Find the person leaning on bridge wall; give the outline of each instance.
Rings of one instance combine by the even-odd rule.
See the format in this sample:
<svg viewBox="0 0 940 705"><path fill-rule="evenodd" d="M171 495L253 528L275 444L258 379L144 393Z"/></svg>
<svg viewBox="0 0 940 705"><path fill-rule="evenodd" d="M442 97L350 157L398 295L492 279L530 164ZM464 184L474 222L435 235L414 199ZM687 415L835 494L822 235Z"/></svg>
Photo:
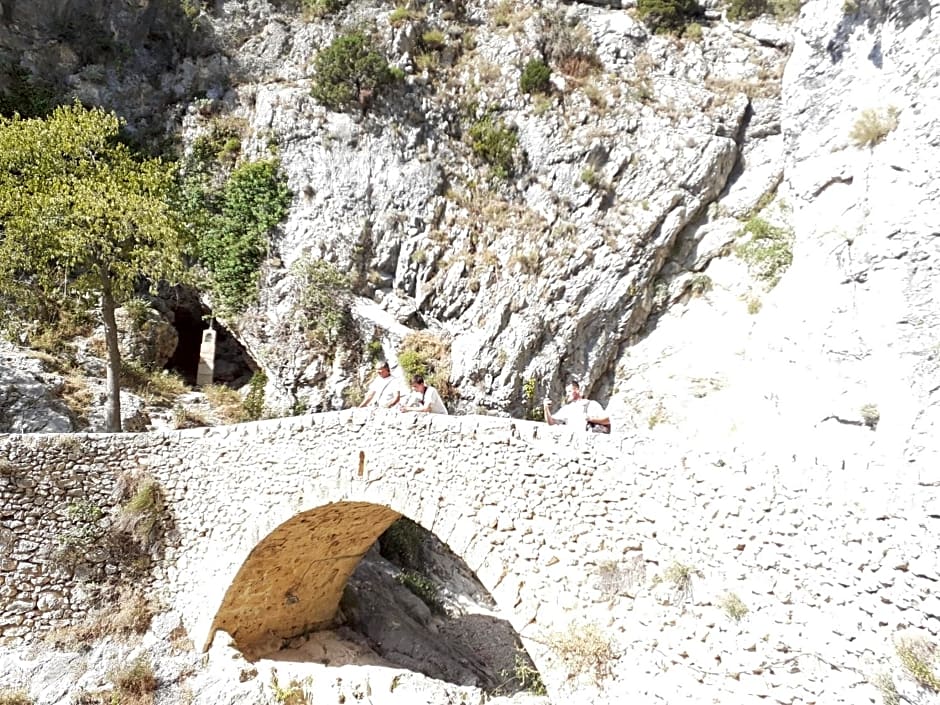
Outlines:
<svg viewBox="0 0 940 705"><path fill-rule="evenodd" d="M377 375L370 384L366 394L359 407L365 407L370 406L384 408L391 408L398 404L400 397L400 391L395 379L393 378L387 361L380 361L376 367Z"/></svg>
<svg viewBox="0 0 940 705"><path fill-rule="evenodd" d="M551 410L552 401L546 397L543 402L543 409L545 421L550 425L566 424L576 428L584 428L584 430L599 433L610 433L611 427L609 416L602 406L596 401L582 397L579 382L572 380L568 386L568 402L553 414Z"/></svg>
<svg viewBox="0 0 940 705"><path fill-rule="evenodd" d="M402 412L412 411L430 413L449 414L439 393L435 387L426 384L422 375L417 374L412 377L412 392L400 408Z"/></svg>

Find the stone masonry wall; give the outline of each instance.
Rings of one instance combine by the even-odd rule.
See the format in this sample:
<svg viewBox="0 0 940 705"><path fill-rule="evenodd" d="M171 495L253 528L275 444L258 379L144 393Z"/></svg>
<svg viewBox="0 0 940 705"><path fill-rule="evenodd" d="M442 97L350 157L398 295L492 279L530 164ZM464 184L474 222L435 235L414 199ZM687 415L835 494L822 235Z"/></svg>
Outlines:
<svg viewBox="0 0 940 705"><path fill-rule="evenodd" d="M66 508L77 499L113 507L118 474L147 472L162 484L174 521L151 579L154 590L179 609L198 646L216 627L234 631L267 613L291 625L292 610L314 610L336 598L337 581L304 577L338 568L371 540L361 520L349 533L317 520L321 507L380 505L413 518L449 544L477 574L527 644L556 702L745 702L770 695L778 702L869 702L878 696L869 678L897 667L893 643L902 632L937 641L940 625L935 538L939 521L936 486L898 477L868 477L863 468L802 457L748 462L714 453L689 456L615 437L583 436L533 423L478 417L391 415L382 418L352 411L221 428L159 434L0 438L0 639L15 642L71 616L82 617L92 592L87 581L54 570L45 556L72 521ZM564 635L573 630L608 643L597 659L581 667L566 648ZM243 591L261 573L279 586L277 590ZM298 521L311 521L308 544ZM280 589L296 583L306 590Z"/></svg>

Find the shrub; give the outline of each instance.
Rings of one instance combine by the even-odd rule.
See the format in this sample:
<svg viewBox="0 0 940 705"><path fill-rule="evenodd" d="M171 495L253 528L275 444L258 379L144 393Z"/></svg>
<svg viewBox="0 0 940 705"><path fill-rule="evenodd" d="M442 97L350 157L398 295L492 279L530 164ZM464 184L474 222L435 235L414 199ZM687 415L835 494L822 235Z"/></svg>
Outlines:
<svg viewBox="0 0 940 705"><path fill-rule="evenodd" d="M25 689L0 689L0 705L33 705L34 701L28 694Z"/></svg>
<svg viewBox="0 0 940 705"><path fill-rule="evenodd" d="M746 222L743 232L750 236L747 241L735 247L735 252L747 265L753 276L767 284L768 288L773 288L792 262L792 231L774 225L755 215Z"/></svg>
<svg viewBox="0 0 940 705"><path fill-rule="evenodd" d="M591 35L585 28L576 21L572 22L561 12L554 10L543 10L538 14L538 48L547 61L557 67L562 73L575 78L582 78L589 75L601 67Z"/></svg>
<svg viewBox="0 0 940 705"><path fill-rule="evenodd" d="M696 0L638 0L637 9L640 17L655 33L681 33L686 26L693 20L703 16L703 10Z"/></svg>
<svg viewBox="0 0 940 705"><path fill-rule="evenodd" d="M875 429L880 420L880 413L877 405L869 403L862 406L860 410L860 414L865 425L869 428L873 430Z"/></svg>
<svg viewBox="0 0 940 705"><path fill-rule="evenodd" d="M513 692L505 687L512 683L518 688L536 695L543 696L548 694L540 673L535 667L527 653L524 649L518 648L515 653L512 671L503 670L499 673L506 683L499 689L499 695L506 691L507 695L511 696Z"/></svg>
<svg viewBox="0 0 940 705"><path fill-rule="evenodd" d="M424 31L421 37L421 42L424 47L430 50L441 50L446 44L446 37L442 31L435 29Z"/></svg>
<svg viewBox="0 0 940 705"><path fill-rule="evenodd" d="M307 339L324 353L334 350L339 340L352 330L351 314L352 296L352 284L348 276L341 272L333 265L325 260L315 259L302 259L293 270L300 280L300 290L298 306L301 319L307 333Z"/></svg>
<svg viewBox="0 0 940 705"><path fill-rule="evenodd" d="M854 124L849 136L853 143L859 147L873 147L883 141L887 135L897 127L899 111L892 106L885 110L870 109L863 111Z"/></svg>
<svg viewBox="0 0 940 705"><path fill-rule="evenodd" d="M581 625L571 624L566 632L553 634L548 640L549 647L556 652L568 668L571 675L590 673L596 681L600 681L610 674L611 662L616 658L613 647L609 639L596 624L590 623Z"/></svg>
<svg viewBox="0 0 940 705"><path fill-rule="evenodd" d="M701 576L701 572L691 566L678 562L674 562L671 566L664 571L662 575L654 579L654 583L659 582L666 582L670 583L673 589L674 597L677 602L682 602L689 598L692 593L692 580L693 576Z"/></svg>
<svg viewBox="0 0 940 705"><path fill-rule="evenodd" d="M509 127L499 119L489 114L473 124L469 131L470 142L473 153L480 157L491 167L493 174L499 178L507 178L513 174L516 166L514 153L517 146L518 140L515 130Z"/></svg>
<svg viewBox="0 0 940 705"><path fill-rule="evenodd" d="M387 60L373 48L373 42L361 32L353 32L336 37L331 44L317 55L314 64L315 77L311 95L331 109L340 110L356 105L365 110L371 103L375 92L382 86L392 81Z"/></svg>
<svg viewBox="0 0 940 705"><path fill-rule="evenodd" d="M161 532L164 515L165 500L162 488L153 478L145 475L128 479L128 488L132 493L130 498L124 505L114 524L115 530L128 534L143 548L147 549L155 543Z"/></svg>
<svg viewBox="0 0 940 705"><path fill-rule="evenodd" d="M451 363L449 343L430 331L417 331L407 335L402 342L398 355L399 363L408 380L414 375L419 374L424 377L427 383L435 387L445 401L454 397L454 392L449 381Z"/></svg>
<svg viewBox="0 0 940 705"><path fill-rule="evenodd" d="M764 13L769 12L771 8L769 0L730 0L727 10L727 16L729 20L736 21L748 20L753 19Z"/></svg>
<svg viewBox="0 0 940 705"><path fill-rule="evenodd" d="M265 373L259 370L254 373L251 378L249 384L249 391L244 400L243 407L246 420L253 421L261 419L264 411L264 392L267 381Z"/></svg>
<svg viewBox="0 0 940 705"><path fill-rule="evenodd" d="M0 67L0 75L6 75L5 89L0 94L0 116L11 117L17 113L23 118L43 117L50 113L54 107L55 92L52 86L35 76L31 75L29 71L21 66L8 64Z"/></svg>
<svg viewBox="0 0 940 705"><path fill-rule="evenodd" d="M891 675L883 672L875 675L870 679L870 683L880 692L884 705L901 705L901 697L896 685Z"/></svg>
<svg viewBox="0 0 940 705"><path fill-rule="evenodd" d="M291 194L275 160L263 160L255 162L246 162L235 169L223 188L219 210L211 219L207 230L200 234L198 245L199 259L205 265L211 276L215 308L224 314L238 314L257 299L260 266L268 251L268 233L287 215Z"/></svg>
<svg viewBox="0 0 940 705"><path fill-rule="evenodd" d="M551 69L542 61L538 59L532 59L528 61L523 70L520 79L520 90L525 93L529 94L536 93L548 93L551 88L550 77L551 79Z"/></svg>
<svg viewBox="0 0 940 705"><path fill-rule="evenodd" d="M895 644L896 653L905 671L922 687L934 693L940 693L940 679L934 669L936 658L937 647L920 637L902 637Z"/></svg>
<svg viewBox="0 0 940 705"><path fill-rule="evenodd" d="M111 678L117 698L117 702L133 701L140 702L143 696L149 696L157 690L157 681L151 664L148 658L144 656L140 656L128 666L112 673Z"/></svg>
<svg viewBox="0 0 940 705"><path fill-rule="evenodd" d="M340 10L348 4L349 0L301 0L302 9L305 17L309 19L318 19L334 13Z"/></svg>
<svg viewBox="0 0 940 705"><path fill-rule="evenodd" d="M702 296L710 291L713 287L713 283L710 277L706 274L702 273L698 273L691 277L689 285L690 290L693 296Z"/></svg>
<svg viewBox="0 0 940 705"><path fill-rule="evenodd" d="M698 41L702 39L703 33L702 25L697 22L693 22L686 26L682 36L694 41Z"/></svg>
<svg viewBox="0 0 940 705"><path fill-rule="evenodd" d="M730 618L736 622L740 621L749 611L748 607L744 603L735 593L728 593L721 599L720 604L721 608L727 613Z"/></svg>
<svg viewBox="0 0 940 705"><path fill-rule="evenodd" d="M435 583L425 576L414 571L403 571L396 576L396 580L424 602L428 607L432 613L441 616L448 616L447 611L439 596L439 588Z"/></svg>
<svg viewBox="0 0 940 705"><path fill-rule="evenodd" d="M398 6L393 10L391 11L388 18L389 24L394 27L398 27L409 21L421 19L422 17L421 13L410 10L406 7L402 6Z"/></svg>
<svg viewBox="0 0 940 705"><path fill-rule="evenodd" d="M419 525L406 517L401 517L392 524L379 538L379 546L381 555L401 567L408 568L420 568L425 532Z"/></svg>

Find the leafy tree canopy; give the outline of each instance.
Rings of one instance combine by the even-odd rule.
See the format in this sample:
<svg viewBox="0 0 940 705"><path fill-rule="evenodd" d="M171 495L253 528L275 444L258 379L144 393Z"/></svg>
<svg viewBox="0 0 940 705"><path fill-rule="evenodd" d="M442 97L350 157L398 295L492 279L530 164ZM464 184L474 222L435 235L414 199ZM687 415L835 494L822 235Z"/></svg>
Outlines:
<svg viewBox="0 0 940 705"><path fill-rule="evenodd" d="M361 32L357 31L339 36L325 49L317 55L314 66L315 76L312 93L315 98L331 109L341 110L357 103L363 109L368 107L376 90L392 80L392 74L385 58L373 48L373 42Z"/></svg>
<svg viewBox="0 0 940 705"><path fill-rule="evenodd" d="M114 314L115 306L130 297L140 279L178 281L183 277L189 240L178 220L171 195L175 192L175 168L157 159L139 159L119 138L121 122L117 116L99 109L86 109L77 104L56 108L47 118L0 118L0 288L13 295L98 297L105 327L108 352L108 430L120 430L120 358Z"/></svg>

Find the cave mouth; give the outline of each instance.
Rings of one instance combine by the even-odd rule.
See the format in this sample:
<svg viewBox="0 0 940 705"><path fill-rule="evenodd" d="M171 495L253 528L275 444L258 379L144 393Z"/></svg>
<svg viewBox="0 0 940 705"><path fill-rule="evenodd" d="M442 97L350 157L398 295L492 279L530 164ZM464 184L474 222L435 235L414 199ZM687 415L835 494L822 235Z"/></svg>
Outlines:
<svg viewBox="0 0 940 705"><path fill-rule="evenodd" d="M364 502L337 502L298 514L274 529L254 547L228 588L212 624L207 648L218 630L229 634L235 647L250 661L302 664L383 666L401 669L457 686L474 686L491 695L510 695L524 690L544 694L541 677L512 625L500 614L497 604L466 563L430 532L386 506Z"/></svg>
<svg viewBox="0 0 940 705"><path fill-rule="evenodd" d="M173 354L164 366L165 369L179 374L189 386L196 386L197 374L203 332L212 324L205 318L211 313L196 300L172 302L168 306L178 337L177 346ZM258 366L237 339L223 326L217 323L212 326L216 332L216 351L215 355L213 381L236 389L248 383Z"/></svg>

